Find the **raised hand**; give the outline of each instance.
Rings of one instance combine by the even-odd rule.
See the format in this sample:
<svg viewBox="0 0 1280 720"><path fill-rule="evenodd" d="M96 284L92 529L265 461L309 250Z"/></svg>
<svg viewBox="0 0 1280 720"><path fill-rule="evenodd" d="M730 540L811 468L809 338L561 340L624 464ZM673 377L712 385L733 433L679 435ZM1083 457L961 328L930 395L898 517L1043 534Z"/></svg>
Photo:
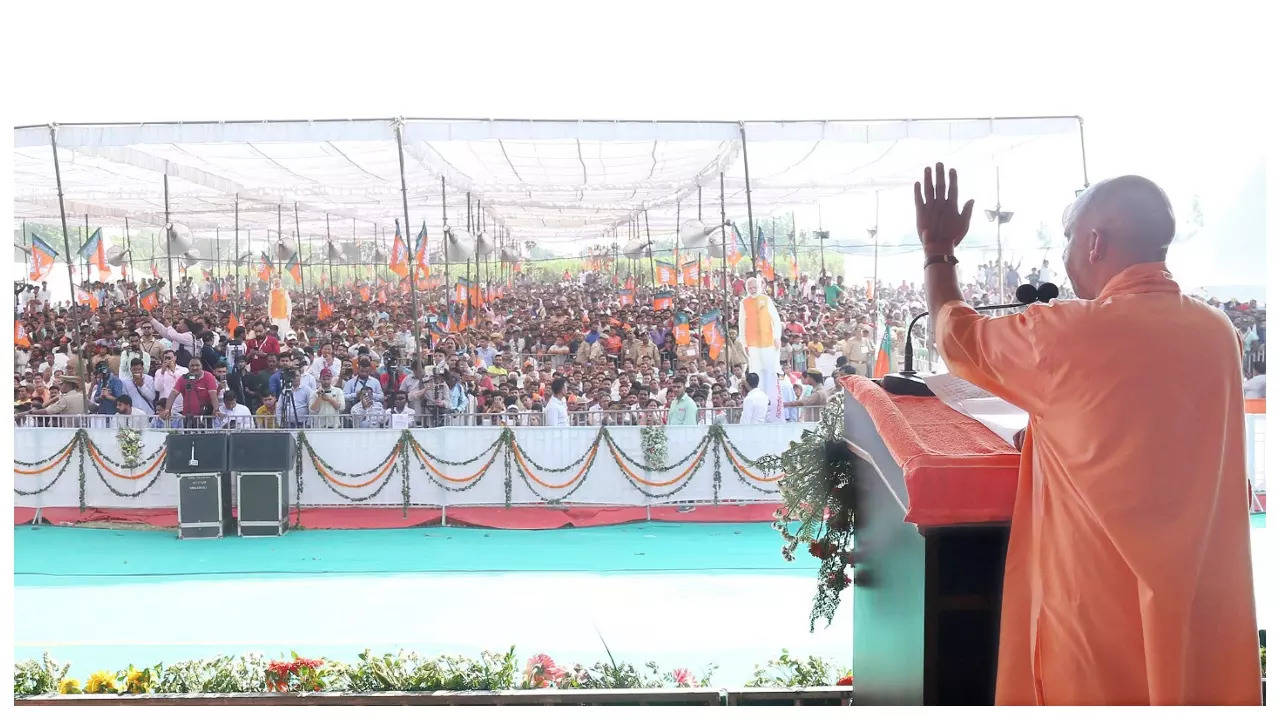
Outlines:
<svg viewBox="0 0 1280 720"><path fill-rule="evenodd" d="M936 166L936 181L933 168L925 167L923 183L915 183L914 190L918 233L927 254L950 254L963 239L969 228L973 205L973 199L966 202L962 211L958 209L958 183L956 170L950 169L950 188L947 183L943 165L940 161Z"/></svg>

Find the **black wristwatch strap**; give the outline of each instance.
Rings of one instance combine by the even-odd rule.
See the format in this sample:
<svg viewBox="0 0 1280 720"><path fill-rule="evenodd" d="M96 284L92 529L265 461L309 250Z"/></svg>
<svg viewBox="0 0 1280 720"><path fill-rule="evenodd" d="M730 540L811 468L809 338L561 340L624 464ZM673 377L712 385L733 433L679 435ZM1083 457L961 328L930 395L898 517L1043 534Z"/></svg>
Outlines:
<svg viewBox="0 0 1280 720"><path fill-rule="evenodd" d="M927 256L926 261L923 267L926 268L934 264L941 263L946 263L952 265L958 264L958 259L952 254L937 254Z"/></svg>

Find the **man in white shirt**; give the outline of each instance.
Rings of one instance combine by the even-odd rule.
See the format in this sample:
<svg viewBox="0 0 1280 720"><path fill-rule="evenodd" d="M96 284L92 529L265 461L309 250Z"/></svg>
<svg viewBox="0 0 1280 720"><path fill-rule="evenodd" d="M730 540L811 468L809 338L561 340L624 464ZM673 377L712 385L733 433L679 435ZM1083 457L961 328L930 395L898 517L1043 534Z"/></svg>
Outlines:
<svg viewBox="0 0 1280 720"><path fill-rule="evenodd" d="M741 424L764 424L766 420L768 404L768 396L759 386L759 377L754 371L746 374L746 383L750 389L743 401L741 420Z"/></svg>
<svg viewBox="0 0 1280 720"><path fill-rule="evenodd" d="M233 391L227 390L222 393L222 404L216 408L214 424L215 428L249 429L253 428L252 415L247 406L239 404Z"/></svg>
<svg viewBox="0 0 1280 720"><path fill-rule="evenodd" d="M134 357L129 364L128 373L122 375L121 380L126 393L131 399L133 407L140 410L146 414L153 414L155 410L155 401L158 396L154 378L144 373L143 368L145 362L142 358Z"/></svg>
<svg viewBox="0 0 1280 720"><path fill-rule="evenodd" d="M562 377L554 379L551 388L553 395L548 401L545 412L545 426L569 426L569 417L565 394L566 379Z"/></svg>
<svg viewBox="0 0 1280 720"><path fill-rule="evenodd" d="M344 395L340 389L332 385L333 373L326 367L320 371L320 387L316 392L310 404L309 410L314 419L313 427L320 428L339 428L339 416L344 408Z"/></svg>
<svg viewBox="0 0 1280 720"><path fill-rule="evenodd" d="M110 427L115 428L123 427L138 430L146 429L149 425L148 414L142 410L133 406L132 399L129 395L123 395L116 399L116 413L112 418Z"/></svg>
<svg viewBox="0 0 1280 720"><path fill-rule="evenodd" d="M341 373L341 361L333 355L333 346L331 342L326 342L321 345L320 351L320 355L312 361L306 372L319 381L322 370L328 369L334 378L339 377Z"/></svg>
<svg viewBox="0 0 1280 720"><path fill-rule="evenodd" d="M154 378L154 386L160 398L168 398L176 385L178 378L185 372L178 372L176 365L176 352L171 349L165 351L162 357L162 365L156 372Z"/></svg>

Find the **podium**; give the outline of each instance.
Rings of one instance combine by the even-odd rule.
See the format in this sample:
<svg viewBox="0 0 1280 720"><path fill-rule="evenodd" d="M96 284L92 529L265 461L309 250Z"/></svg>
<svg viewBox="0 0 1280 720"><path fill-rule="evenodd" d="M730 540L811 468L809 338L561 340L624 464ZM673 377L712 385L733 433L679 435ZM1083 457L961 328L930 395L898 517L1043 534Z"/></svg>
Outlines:
<svg viewBox="0 0 1280 720"><path fill-rule="evenodd" d="M238 501L238 532L241 537L279 536L285 532L288 524L289 503L288 488L294 463L296 442L291 432L242 432L231 434L229 444L230 466L234 479Z"/></svg>
<svg viewBox="0 0 1280 720"><path fill-rule="evenodd" d="M934 397L893 396L865 377L845 378L845 438L865 463L859 463L857 542L865 560L858 567L859 583L852 588L855 695L857 705L991 705L994 699L1004 561L1017 481L1019 453L979 423L949 409Z"/></svg>
<svg viewBox="0 0 1280 720"><path fill-rule="evenodd" d="M228 464L227 435L215 432L195 432L191 433L171 433L166 438L165 471L178 477L178 539L214 539L223 537L224 525L231 519L231 500L229 478L226 474Z"/></svg>

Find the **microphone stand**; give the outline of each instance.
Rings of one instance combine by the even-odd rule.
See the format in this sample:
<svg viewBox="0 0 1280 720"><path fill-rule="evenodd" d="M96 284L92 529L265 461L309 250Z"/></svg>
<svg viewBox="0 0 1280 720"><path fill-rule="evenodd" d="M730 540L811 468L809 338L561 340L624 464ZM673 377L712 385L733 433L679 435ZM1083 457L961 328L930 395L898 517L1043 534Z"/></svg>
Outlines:
<svg viewBox="0 0 1280 720"><path fill-rule="evenodd" d="M882 378L880 382L885 391L891 394L902 395L920 396L925 397L935 395L925 383L923 377L913 370L913 348L911 340L911 333L917 321L929 314L928 311L915 316L909 324L906 335L906 345L904 353L904 367L901 372L888 374ZM1023 307L1033 301L996 305L980 306L972 308L977 311L1011 309Z"/></svg>

